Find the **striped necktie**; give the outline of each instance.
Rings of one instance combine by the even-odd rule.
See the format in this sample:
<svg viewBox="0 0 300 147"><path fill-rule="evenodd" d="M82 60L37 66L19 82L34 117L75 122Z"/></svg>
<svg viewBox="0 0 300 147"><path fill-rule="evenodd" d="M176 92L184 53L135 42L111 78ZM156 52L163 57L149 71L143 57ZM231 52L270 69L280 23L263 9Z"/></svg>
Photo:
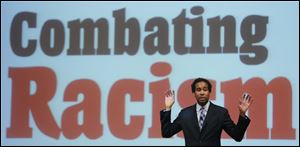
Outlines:
<svg viewBox="0 0 300 147"><path fill-rule="evenodd" d="M199 120L200 132L202 129L205 117L205 111L204 107L201 107L200 110L200 116Z"/></svg>

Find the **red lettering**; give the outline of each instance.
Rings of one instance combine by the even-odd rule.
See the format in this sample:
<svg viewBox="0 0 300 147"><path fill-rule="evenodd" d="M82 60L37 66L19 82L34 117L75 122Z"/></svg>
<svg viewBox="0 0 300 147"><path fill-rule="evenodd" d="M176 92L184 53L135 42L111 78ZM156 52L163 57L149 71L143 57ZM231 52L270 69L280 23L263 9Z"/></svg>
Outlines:
<svg viewBox="0 0 300 147"><path fill-rule="evenodd" d="M144 83L145 82L136 80L128 79L123 79L125 80L120 80L115 83L112 87L109 94L108 105L108 124L112 134L119 138L126 139L133 139L138 137L142 132L143 127L144 123L144 116L130 116L130 123L127 125L124 120L125 120L125 98L126 94L130 94L131 98L131 101L143 101L144 99Z"/></svg>
<svg viewBox="0 0 300 147"><path fill-rule="evenodd" d="M53 97L55 93L56 89L56 76L54 72L50 68L42 67L29 67L25 68L9 68L9 75L12 79L12 95L11 118L11 126L7 130L7 138L27 138L32 137L32 129L29 125L29 113L31 112L38 128L44 133L49 136L54 138L58 138L60 130L50 110L48 103ZM32 81L36 83L36 91L34 94L30 94L30 82Z"/></svg>
<svg viewBox="0 0 300 147"><path fill-rule="evenodd" d="M151 82L149 87L150 87L149 91L152 95L152 125L149 129L149 137L152 138L161 138L161 134L160 115L160 110L164 109L165 105L163 96L167 89L170 89L170 83L168 79L164 79L159 81L153 82ZM158 77L162 77L167 75L170 73L172 69L170 64L163 62L157 62L151 66L151 70L152 74L158 76Z"/></svg>
<svg viewBox="0 0 300 147"><path fill-rule="evenodd" d="M224 94L225 98L225 107L229 109L230 114L233 120L237 121L239 115L238 111L236 107L238 105L234 102L237 102L240 96L245 91L251 94L255 101L249 110L249 115L252 121L249 126L247 133L247 138L258 139L268 139L270 135L273 139L295 139L295 129L292 128L292 88L289 81L286 78L280 77L274 79L266 86L265 81L259 78L253 78L249 80L243 85L241 79L241 78L229 81L222 82L221 86L221 90ZM272 92L273 100L273 127L271 130L271 134L269 134L269 130L267 127L267 95ZM228 138L228 134L223 133L222 138Z"/></svg>
<svg viewBox="0 0 300 147"><path fill-rule="evenodd" d="M102 126L100 122L100 110L101 106L100 95L101 95L98 84L91 80L83 79L74 81L68 85L65 91L64 96L64 101L70 102L77 101L79 94L83 94L83 99L81 103L74 105L70 107L65 110L62 116L62 129L63 133L67 138L72 139L78 138L83 131L87 137L91 139L96 139L101 136L103 131ZM79 117L78 114L82 111L83 113L83 124L81 125L78 124Z"/></svg>

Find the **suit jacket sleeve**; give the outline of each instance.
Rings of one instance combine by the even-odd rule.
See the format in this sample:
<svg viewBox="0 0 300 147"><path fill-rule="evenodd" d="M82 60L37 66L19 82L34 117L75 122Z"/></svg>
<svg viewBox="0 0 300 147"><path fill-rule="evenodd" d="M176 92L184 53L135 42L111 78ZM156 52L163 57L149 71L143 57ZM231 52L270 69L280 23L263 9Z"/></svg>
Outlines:
<svg viewBox="0 0 300 147"><path fill-rule="evenodd" d="M245 132L250 122L250 120L246 115L245 117L239 116L239 119L237 125L235 125L233 121L231 119L229 115L227 110L226 109L225 117L223 125L223 127L226 133L232 137L233 139L237 141L241 141L243 139L244 135Z"/></svg>
<svg viewBox="0 0 300 147"><path fill-rule="evenodd" d="M171 137L175 134L182 130L181 125L180 126L181 122L181 118L179 113L178 117L173 121L175 122L171 123L171 111L165 111L164 110L160 111L161 130L162 136L162 137L167 138Z"/></svg>

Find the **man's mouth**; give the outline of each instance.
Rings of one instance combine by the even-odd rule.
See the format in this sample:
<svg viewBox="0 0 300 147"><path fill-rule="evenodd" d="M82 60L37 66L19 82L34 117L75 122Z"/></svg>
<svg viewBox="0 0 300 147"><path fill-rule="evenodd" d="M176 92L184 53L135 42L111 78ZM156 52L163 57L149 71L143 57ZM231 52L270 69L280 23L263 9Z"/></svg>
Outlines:
<svg viewBox="0 0 300 147"><path fill-rule="evenodd" d="M206 100L206 97L199 97L199 100Z"/></svg>

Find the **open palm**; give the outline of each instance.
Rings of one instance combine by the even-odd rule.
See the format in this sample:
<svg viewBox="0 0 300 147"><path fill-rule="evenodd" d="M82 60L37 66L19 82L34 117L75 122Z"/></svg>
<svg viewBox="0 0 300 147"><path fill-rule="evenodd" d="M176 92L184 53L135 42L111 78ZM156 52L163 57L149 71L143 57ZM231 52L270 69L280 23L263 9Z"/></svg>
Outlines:
<svg viewBox="0 0 300 147"><path fill-rule="evenodd" d="M253 102L253 100L251 96L252 95L247 94L249 93L244 93L242 97L240 98L240 102L238 108L239 106L239 110L241 115L245 115L246 112L250 106Z"/></svg>
<svg viewBox="0 0 300 147"><path fill-rule="evenodd" d="M174 90L168 90L165 94L165 105L166 109L171 109L172 105L175 103L175 99L174 96L175 98L175 94Z"/></svg>

